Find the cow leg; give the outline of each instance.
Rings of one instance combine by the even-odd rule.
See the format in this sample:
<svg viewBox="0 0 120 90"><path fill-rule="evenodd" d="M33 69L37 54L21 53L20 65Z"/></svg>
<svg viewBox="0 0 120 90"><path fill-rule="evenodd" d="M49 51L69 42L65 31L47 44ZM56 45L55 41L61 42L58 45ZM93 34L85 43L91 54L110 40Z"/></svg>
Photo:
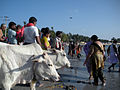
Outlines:
<svg viewBox="0 0 120 90"><path fill-rule="evenodd" d="M2 90L12 90L8 87L6 87Z"/></svg>
<svg viewBox="0 0 120 90"><path fill-rule="evenodd" d="M37 81L36 80L32 80L30 84L30 90L36 90L35 86Z"/></svg>
<svg viewBox="0 0 120 90"><path fill-rule="evenodd" d="M3 89L1 90L11 90L12 85L10 84L12 83L7 82L9 83L5 82L3 84Z"/></svg>
<svg viewBox="0 0 120 90"><path fill-rule="evenodd" d="M9 85L4 85L3 88L3 90L11 90L11 86Z"/></svg>
<svg viewBox="0 0 120 90"><path fill-rule="evenodd" d="M3 90L11 90L12 87L15 86L16 82L15 84L16 77L7 75L6 74L5 78L2 83L3 83Z"/></svg>

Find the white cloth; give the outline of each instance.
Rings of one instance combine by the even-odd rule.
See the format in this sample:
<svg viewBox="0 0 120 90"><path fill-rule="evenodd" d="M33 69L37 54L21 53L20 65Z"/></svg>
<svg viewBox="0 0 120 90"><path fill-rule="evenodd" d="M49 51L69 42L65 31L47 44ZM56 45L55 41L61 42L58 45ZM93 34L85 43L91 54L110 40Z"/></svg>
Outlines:
<svg viewBox="0 0 120 90"><path fill-rule="evenodd" d="M62 50L60 49L62 49L62 45L61 38L57 37L56 38L55 42L56 46L55 45L56 49Z"/></svg>
<svg viewBox="0 0 120 90"><path fill-rule="evenodd" d="M118 62L118 58L117 55L114 50L113 45L113 43L110 47L110 56L108 58L109 62L112 63L117 63Z"/></svg>
<svg viewBox="0 0 120 90"><path fill-rule="evenodd" d="M24 35L24 43L35 43L36 42L36 38L34 37L39 36L38 28L35 26L28 26L30 27L25 27L23 37Z"/></svg>

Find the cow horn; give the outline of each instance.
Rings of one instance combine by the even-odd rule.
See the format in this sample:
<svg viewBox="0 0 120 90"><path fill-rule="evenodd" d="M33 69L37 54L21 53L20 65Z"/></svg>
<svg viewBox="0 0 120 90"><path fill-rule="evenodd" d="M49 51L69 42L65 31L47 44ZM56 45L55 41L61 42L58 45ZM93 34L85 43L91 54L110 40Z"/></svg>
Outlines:
<svg viewBox="0 0 120 90"><path fill-rule="evenodd" d="M46 52L43 52L43 55L46 55Z"/></svg>
<svg viewBox="0 0 120 90"><path fill-rule="evenodd" d="M57 53L56 49L54 48L52 49L51 49L53 53Z"/></svg>
<svg viewBox="0 0 120 90"><path fill-rule="evenodd" d="M32 62L40 62L40 60L39 59L35 59L35 55L32 55L31 58L32 58Z"/></svg>
<svg viewBox="0 0 120 90"><path fill-rule="evenodd" d="M33 55L29 58L33 60L35 57L35 55Z"/></svg>
<svg viewBox="0 0 120 90"><path fill-rule="evenodd" d="M47 53L43 52L43 58L45 59L46 54Z"/></svg>
<svg viewBox="0 0 120 90"><path fill-rule="evenodd" d="M47 53L45 51L43 54L43 58L46 59L50 58L49 57Z"/></svg>

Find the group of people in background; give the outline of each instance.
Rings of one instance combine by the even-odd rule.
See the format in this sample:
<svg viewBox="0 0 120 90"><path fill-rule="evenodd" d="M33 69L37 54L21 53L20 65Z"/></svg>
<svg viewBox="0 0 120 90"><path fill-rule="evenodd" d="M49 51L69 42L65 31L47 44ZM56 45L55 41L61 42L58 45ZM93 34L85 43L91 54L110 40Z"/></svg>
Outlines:
<svg viewBox="0 0 120 90"><path fill-rule="evenodd" d="M51 48L51 47L60 50L64 49L64 47L62 43L61 36L62 38L62 31L57 31L56 34L56 38L53 40L51 40L50 35L50 29L48 27L44 28L41 29L41 31L36 27L37 21L38 20L34 17L30 17L29 19L29 23L28 24L24 23L24 26L18 25L16 27L16 23L14 22L10 22L8 26L8 31L6 35L5 31L7 28L5 24L1 24L0 31L0 42L5 42L9 44L13 44L18 45L16 44L20 45L21 44L26 45L34 43L38 43L42 48L42 49L47 50ZM54 44L54 45L51 44L55 43Z"/></svg>
<svg viewBox="0 0 120 90"><path fill-rule="evenodd" d="M68 55L70 55L73 59L75 57L80 58L81 57L81 53L82 47L80 44L73 42L75 41L70 41L69 44Z"/></svg>
<svg viewBox="0 0 120 90"><path fill-rule="evenodd" d="M21 43L24 45L26 45L34 43L38 43L42 48L42 49L47 50L53 48L60 50L64 50L64 47L61 39L62 35L62 31L57 31L56 33L56 37L55 39L51 39L50 36L50 30L48 27L44 28L42 28L40 32L36 26L37 22L37 19L34 17L30 17L29 19L29 23L27 24L25 23L23 27L21 25L17 25L17 27L15 22L10 22L8 26L8 34L6 35L5 29L6 31L6 26L5 24L1 24L0 31L0 42L4 42L10 44L16 44L20 45ZM112 44L108 47L107 52L108 57L106 58L105 57L105 48L103 44L99 41L97 36L95 35L94 34L91 38L91 42L90 40L86 45L84 45L83 49L86 55L86 59L83 65L86 65L88 72L90 76L89 79L95 78L94 79L94 85L98 85L98 78L101 80L103 85L107 84L106 83L106 81L103 75L102 69L104 68L104 63L105 59L107 59L111 64L111 66L107 68L110 73L112 67L114 71L114 67L120 60L120 45L118 48L117 43L117 42L115 39ZM81 54L82 46L78 44L73 41L70 41L69 46L69 48L68 55L73 56L71 57L77 56L77 58L80 58ZM119 72L120 70L120 65L119 67Z"/></svg>
<svg viewBox="0 0 120 90"><path fill-rule="evenodd" d="M111 46L110 44L106 50L105 45L102 44L96 35L92 35L89 42L88 42L83 46L82 46L74 42L72 41L71 40L69 44L69 48L68 55L69 55L73 57L77 56L78 58L78 54L81 55L81 53L82 47L84 48L83 49L86 55L86 60L85 60L83 65L86 65L88 73L89 73L89 78L90 80L94 79L94 83L92 84L97 85L98 85L98 78L102 81L102 85L105 86L106 84L106 80L103 74L104 64L105 60L109 62L111 64L108 68L108 72L111 72L111 68L113 68L113 71L115 66L118 62L119 63L119 67L118 71L120 72L120 44L118 47L117 42L117 40L113 40Z"/></svg>

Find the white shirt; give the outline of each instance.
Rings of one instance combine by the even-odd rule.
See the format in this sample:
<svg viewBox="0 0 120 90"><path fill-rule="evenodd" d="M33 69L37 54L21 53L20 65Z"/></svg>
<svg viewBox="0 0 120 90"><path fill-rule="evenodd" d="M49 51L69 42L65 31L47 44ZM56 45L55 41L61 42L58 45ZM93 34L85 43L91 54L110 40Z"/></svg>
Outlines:
<svg viewBox="0 0 120 90"><path fill-rule="evenodd" d="M24 43L35 43L36 42L36 38L34 37L39 36L38 28L35 26L28 26L30 27L25 27L23 37L24 35Z"/></svg>
<svg viewBox="0 0 120 90"><path fill-rule="evenodd" d="M57 37L56 38L55 42L56 40L55 44L56 42L56 47L55 45L56 49L62 50L60 49L62 49L62 45L61 38Z"/></svg>

